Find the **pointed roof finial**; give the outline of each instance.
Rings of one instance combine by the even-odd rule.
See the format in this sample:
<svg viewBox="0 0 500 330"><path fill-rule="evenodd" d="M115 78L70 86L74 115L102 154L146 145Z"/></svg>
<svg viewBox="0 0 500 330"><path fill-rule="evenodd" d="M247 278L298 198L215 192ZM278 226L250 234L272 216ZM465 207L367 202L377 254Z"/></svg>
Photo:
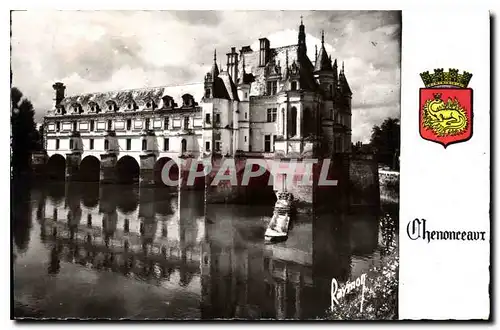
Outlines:
<svg viewBox="0 0 500 330"><path fill-rule="evenodd" d="M301 25L303 25L303 17L301 14L300 19L301 21Z"/></svg>
<svg viewBox="0 0 500 330"><path fill-rule="evenodd" d="M315 60L317 60L318 56L318 48L316 44L315 46Z"/></svg>
<svg viewBox="0 0 500 330"><path fill-rule="evenodd" d="M321 41L323 46L324 42L324 30L322 30Z"/></svg>
<svg viewBox="0 0 500 330"><path fill-rule="evenodd" d="M344 61L342 61L342 72L344 72Z"/></svg>
<svg viewBox="0 0 500 330"><path fill-rule="evenodd" d="M289 65L288 50L289 49L286 49L286 65L287 69Z"/></svg>
<svg viewBox="0 0 500 330"><path fill-rule="evenodd" d="M214 62L216 62L216 49L214 49Z"/></svg>

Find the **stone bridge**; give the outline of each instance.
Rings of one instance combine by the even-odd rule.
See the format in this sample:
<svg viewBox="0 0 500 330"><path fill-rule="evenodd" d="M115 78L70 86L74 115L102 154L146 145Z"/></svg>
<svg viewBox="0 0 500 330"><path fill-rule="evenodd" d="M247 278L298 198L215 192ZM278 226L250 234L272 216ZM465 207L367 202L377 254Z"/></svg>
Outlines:
<svg viewBox="0 0 500 330"><path fill-rule="evenodd" d="M295 158L279 157L273 153L249 152L241 152L233 156L217 154L185 154L173 152L132 151L108 152L89 151L73 152L50 151L33 156L33 167L36 173L50 178L69 181L91 181L106 184L138 184L142 187L166 187L166 177L172 181L169 185L172 190L205 190L207 203L253 203L262 202L271 204L275 202L277 191L288 191L292 193L300 209L310 210L313 205L344 206L352 202L349 192L352 182L360 183L362 188L371 182L378 182L378 175L374 159L366 156L354 158L352 154L338 154L329 159Z"/></svg>

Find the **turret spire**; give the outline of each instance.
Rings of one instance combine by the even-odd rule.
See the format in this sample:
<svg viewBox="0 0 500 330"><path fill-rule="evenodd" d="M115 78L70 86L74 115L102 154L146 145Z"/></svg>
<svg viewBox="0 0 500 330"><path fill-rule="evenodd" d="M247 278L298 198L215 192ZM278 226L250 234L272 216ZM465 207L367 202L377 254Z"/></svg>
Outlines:
<svg viewBox="0 0 500 330"><path fill-rule="evenodd" d="M211 71L212 79L215 79L219 74L219 69L216 62L216 49L214 49L214 63L213 63Z"/></svg>
<svg viewBox="0 0 500 330"><path fill-rule="evenodd" d="M307 52L306 40L305 27L303 24L302 17L301 18L301 23L299 27L298 42L298 47L299 57L302 58L306 56Z"/></svg>
<svg viewBox="0 0 500 330"><path fill-rule="evenodd" d="M331 71L332 69L331 59L329 57L325 48L324 41L324 30L322 30L321 33L321 44L319 52L316 57L315 66L315 70L316 72L323 71Z"/></svg>
<svg viewBox="0 0 500 330"><path fill-rule="evenodd" d="M318 55L318 49L316 44L315 46L315 61L317 61Z"/></svg>

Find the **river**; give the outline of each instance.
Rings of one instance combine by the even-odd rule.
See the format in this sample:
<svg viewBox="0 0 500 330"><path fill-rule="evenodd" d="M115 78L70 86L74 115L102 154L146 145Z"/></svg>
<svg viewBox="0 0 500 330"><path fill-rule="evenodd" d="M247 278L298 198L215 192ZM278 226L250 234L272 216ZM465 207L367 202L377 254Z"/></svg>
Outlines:
<svg viewBox="0 0 500 330"><path fill-rule="evenodd" d="M321 318L330 306L330 281L333 276L341 283L358 277L373 267L384 264L384 248L397 240L398 205L384 205L382 211L391 215L390 225L381 226L379 214L346 214L298 215L287 242L265 245L263 234L272 213L272 206L205 204L203 192L184 191L178 194L161 188L140 188L136 186L102 185L91 183L45 183L35 184L15 184L12 196L12 244L14 317L142 319L211 319L215 318L274 319L302 319Z"/></svg>

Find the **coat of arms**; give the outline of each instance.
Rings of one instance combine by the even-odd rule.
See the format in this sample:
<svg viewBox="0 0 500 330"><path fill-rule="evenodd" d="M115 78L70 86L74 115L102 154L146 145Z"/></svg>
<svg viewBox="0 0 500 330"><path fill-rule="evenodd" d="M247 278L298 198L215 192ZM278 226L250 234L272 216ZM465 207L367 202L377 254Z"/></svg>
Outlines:
<svg viewBox="0 0 500 330"><path fill-rule="evenodd" d="M424 139L442 144L445 148L452 143L464 142L470 139L472 135L472 89L467 87L472 75L467 72L459 74L457 69L449 69L449 72L443 72L443 69L435 69L432 75L427 71L420 74L423 81L426 87L420 89L420 135Z"/></svg>

